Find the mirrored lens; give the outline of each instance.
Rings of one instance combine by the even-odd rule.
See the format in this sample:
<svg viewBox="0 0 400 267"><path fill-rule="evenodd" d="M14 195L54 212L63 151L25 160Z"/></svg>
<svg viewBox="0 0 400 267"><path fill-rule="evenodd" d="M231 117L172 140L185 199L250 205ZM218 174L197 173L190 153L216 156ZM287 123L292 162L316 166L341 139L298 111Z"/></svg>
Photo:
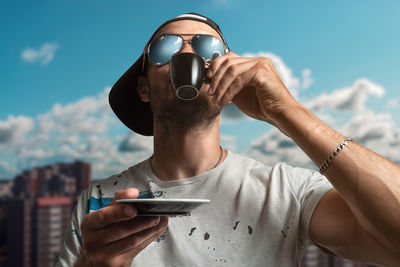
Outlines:
<svg viewBox="0 0 400 267"><path fill-rule="evenodd" d="M210 61L216 58L225 54L225 47L223 42L217 38L213 36L209 35L197 35L193 37L192 42L192 46L195 52L205 60Z"/></svg>
<svg viewBox="0 0 400 267"><path fill-rule="evenodd" d="M152 41L149 47L149 53L150 61L154 64L163 64L167 63L174 54L179 51L182 45L182 41L181 37L174 35L164 35L160 37L159 38Z"/></svg>

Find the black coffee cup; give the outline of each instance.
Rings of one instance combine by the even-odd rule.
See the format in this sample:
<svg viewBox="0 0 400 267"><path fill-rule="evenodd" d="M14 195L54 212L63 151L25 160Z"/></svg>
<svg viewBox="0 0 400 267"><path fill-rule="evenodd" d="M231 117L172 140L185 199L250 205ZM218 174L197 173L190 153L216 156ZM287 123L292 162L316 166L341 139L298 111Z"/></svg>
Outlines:
<svg viewBox="0 0 400 267"><path fill-rule="evenodd" d="M205 62L202 57L192 53L179 53L171 57L170 64L170 75L171 83L177 97L183 100L191 100L196 98L199 94L202 86L204 82L209 83L210 81L207 77L207 71Z"/></svg>

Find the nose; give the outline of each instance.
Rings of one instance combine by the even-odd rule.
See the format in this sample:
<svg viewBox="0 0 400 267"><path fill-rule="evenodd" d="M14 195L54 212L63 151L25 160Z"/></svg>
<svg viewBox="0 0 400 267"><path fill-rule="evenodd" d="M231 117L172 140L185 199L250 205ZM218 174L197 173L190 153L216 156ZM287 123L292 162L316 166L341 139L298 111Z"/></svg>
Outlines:
<svg viewBox="0 0 400 267"><path fill-rule="evenodd" d="M189 41L187 40L188 41L184 41L183 43L182 50L181 48L180 53L193 53L193 50L191 46Z"/></svg>

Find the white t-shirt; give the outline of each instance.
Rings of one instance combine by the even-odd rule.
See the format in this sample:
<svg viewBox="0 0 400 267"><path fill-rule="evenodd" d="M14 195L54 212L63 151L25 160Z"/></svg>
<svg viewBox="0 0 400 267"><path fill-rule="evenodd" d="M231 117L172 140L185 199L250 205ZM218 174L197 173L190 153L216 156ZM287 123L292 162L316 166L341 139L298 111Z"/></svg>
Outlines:
<svg viewBox="0 0 400 267"><path fill-rule="evenodd" d="M308 229L311 217L318 202L324 194L333 187L327 179L316 171L291 167L283 163L270 167L251 159L229 151L226 159L216 168L196 176L180 180L164 181L158 179L152 171L149 158L142 162L118 174L92 184L89 189L83 192L78 203L73 212L70 227L67 232L57 266L72 266L80 252L81 244L80 224L88 212L96 210L109 204L117 191L132 187L139 188L141 198L152 196L162 198L196 198L211 199L210 203L195 209L190 216L170 217L167 232L157 240L153 242L134 258L131 266L299 266L305 249L310 243Z"/></svg>

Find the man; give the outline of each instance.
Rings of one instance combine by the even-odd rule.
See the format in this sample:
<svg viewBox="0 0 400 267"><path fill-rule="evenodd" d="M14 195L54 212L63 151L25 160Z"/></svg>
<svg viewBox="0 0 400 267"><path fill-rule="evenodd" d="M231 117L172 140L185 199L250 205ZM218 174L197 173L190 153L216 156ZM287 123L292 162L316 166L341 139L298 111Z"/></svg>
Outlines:
<svg viewBox="0 0 400 267"><path fill-rule="evenodd" d="M184 266L213 266L226 264L230 266L298 266L307 245L312 242L328 252L361 262L394 266L400 266L400 167L372 152L327 126L294 99L283 84L270 60L266 58L243 58L230 51L218 26L211 20L198 14L188 13L170 20L159 27L148 42L142 55L112 88L109 99L112 109L124 124L139 134L154 135L154 153L152 157L117 175L96 183L83 193L74 211L60 257L59 266ZM245 114L273 125L290 138L311 158L325 176L311 170L291 167L283 163L270 167L256 161L222 149L219 144L219 115L222 108L232 101ZM211 62L208 73L211 83L204 84L196 100L186 101L177 98L171 86L168 61L176 53L196 53ZM182 198L209 198L212 202L195 210L192 215L170 218L137 216L137 211L133 206L117 203L117 199L139 197ZM219 57L213 58L213 44L224 48Z"/></svg>

